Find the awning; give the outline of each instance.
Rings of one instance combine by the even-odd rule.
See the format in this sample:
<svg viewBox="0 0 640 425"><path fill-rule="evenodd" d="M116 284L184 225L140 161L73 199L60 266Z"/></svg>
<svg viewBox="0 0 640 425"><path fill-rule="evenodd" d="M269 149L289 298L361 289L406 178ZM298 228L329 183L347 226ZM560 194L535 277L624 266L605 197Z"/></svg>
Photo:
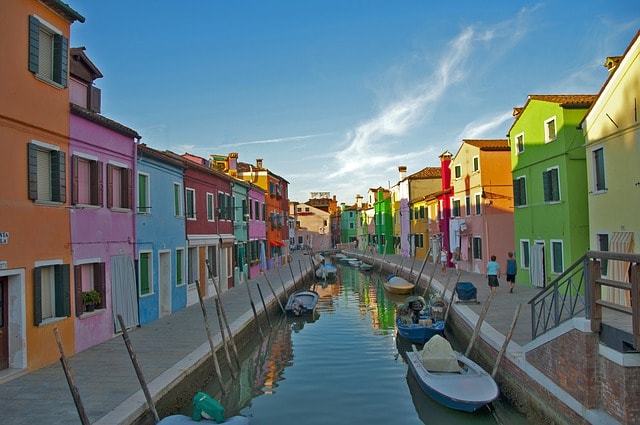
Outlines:
<svg viewBox="0 0 640 425"><path fill-rule="evenodd" d="M284 247L285 245L282 241L278 240L270 240L269 242L270 246L273 246Z"/></svg>

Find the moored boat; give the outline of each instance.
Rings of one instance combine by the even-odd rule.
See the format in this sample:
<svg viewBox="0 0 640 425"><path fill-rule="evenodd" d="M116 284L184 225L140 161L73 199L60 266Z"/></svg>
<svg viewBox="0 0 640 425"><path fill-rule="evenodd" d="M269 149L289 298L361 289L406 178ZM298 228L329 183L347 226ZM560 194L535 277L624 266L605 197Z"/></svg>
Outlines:
<svg viewBox="0 0 640 425"><path fill-rule="evenodd" d="M312 315L314 312L320 295L315 291L311 290L302 290L294 292L290 295L285 308L286 316L296 316Z"/></svg>
<svg viewBox="0 0 640 425"><path fill-rule="evenodd" d="M444 335L445 327L445 323L443 319L444 305L440 297L434 297L435 301L430 303L428 307L423 297L419 296L409 296L403 304L399 305L396 311L396 327L401 337L413 343L419 344L423 344L430 340L435 335Z"/></svg>
<svg viewBox="0 0 640 425"><path fill-rule="evenodd" d="M191 417L179 414L170 415L160 420L157 424L166 425L178 425L201 424L217 424L240 425L249 425L249 418L242 416L225 417L224 407L206 393L199 392L194 395L193 400L194 409Z"/></svg>
<svg viewBox="0 0 640 425"><path fill-rule="evenodd" d="M397 294L408 294L412 293L413 289L415 288L415 284L410 283L405 279L401 277L391 275L393 276L389 276L387 281L383 283L384 289L392 293Z"/></svg>
<svg viewBox="0 0 640 425"><path fill-rule="evenodd" d="M329 264L324 264L319 267L318 268L315 273L317 278L322 279L335 279L337 275L337 269L333 264L327 263Z"/></svg>
<svg viewBox="0 0 640 425"><path fill-rule="evenodd" d="M439 336L434 336L420 352L415 346L405 354L409 369L415 377L423 392L438 402L449 408L469 412L473 412L496 400L499 394L498 386L492 377L477 364L462 354L453 350L447 340Z"/></svg>

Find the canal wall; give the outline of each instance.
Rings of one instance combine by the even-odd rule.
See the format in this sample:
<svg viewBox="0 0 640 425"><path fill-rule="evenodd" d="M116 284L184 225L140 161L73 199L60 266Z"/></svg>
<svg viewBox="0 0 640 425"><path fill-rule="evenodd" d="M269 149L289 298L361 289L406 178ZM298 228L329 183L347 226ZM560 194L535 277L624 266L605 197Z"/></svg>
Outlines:
<svg viewBox="0 0 640 425"><path fill-rule="evenodd" d="M621 353L611 349L600 343L598 334L591 332L589 321L583 318L576 318L565 323L530 342L520 345L512 341L508 345L497 370L495 378L501 389L501 394L512 406L525 415L532 424L640 424L640 357L639 353ZM485 321L482 325L470 353L471 357L491 374L506 337L495 329L490 322ZM455 347L468 347L480 316L466 305L456 303L451 306L447 322L447 337ZM417 279L418 271L396 264L395 259L380 260L361 252L354 255L376 265L375 269L399 274L411 281ZM430 292L438 291L442 293L446 289L435 279L431 284ZM428 284L429 279L423 275L417 285L422 289ZM451 299L452 289L445 294L447 299ZM479 276L479 282L484 282L484 276Z"/></svg>

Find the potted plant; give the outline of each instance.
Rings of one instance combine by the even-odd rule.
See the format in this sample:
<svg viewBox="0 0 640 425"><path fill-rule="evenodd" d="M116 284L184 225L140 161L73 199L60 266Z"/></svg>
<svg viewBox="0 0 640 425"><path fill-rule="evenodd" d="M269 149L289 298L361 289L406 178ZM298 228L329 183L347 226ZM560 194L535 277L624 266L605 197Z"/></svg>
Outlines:
<svg viewBox="0 0 640 425"><path fill-rule="evenodd" d="M95 290L90 290L82 293L82 301L85 306L85 311L89 312L94 310L96 305L99 305L101 302L101 298L100 293Z"/></svg>

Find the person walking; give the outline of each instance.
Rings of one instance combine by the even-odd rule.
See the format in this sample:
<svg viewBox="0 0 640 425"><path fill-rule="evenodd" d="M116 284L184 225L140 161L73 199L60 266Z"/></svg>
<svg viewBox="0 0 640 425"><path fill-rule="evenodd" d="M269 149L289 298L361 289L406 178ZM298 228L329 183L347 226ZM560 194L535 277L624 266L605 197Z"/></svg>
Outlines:
<svg viewBox="0 0 640 425"><path fill-rule="evenodd" d="M508 252L508 258L506 264L506 279L509 286L509 292L512 293L515 286L515 280L517 272L517 264L512 252Z"/></svg>
<svg viewBox="0 0 640 425"><path fill-rule="evenodd" d="M487 274L488 284L492 293L496 294L496 289L499 285L498 279L500 276L500 267L499 263L497 263L495 254L491 256L491 261L487 263L486 268Z"/></svg>
<svg viewBox="0 0 640 425"><path fill-rule="evenodd" d="M445 249L441 249L440 256L440 261L442 266L441 271L441 275L444 275L446 270L447 264L447 253Z"/></svg>

